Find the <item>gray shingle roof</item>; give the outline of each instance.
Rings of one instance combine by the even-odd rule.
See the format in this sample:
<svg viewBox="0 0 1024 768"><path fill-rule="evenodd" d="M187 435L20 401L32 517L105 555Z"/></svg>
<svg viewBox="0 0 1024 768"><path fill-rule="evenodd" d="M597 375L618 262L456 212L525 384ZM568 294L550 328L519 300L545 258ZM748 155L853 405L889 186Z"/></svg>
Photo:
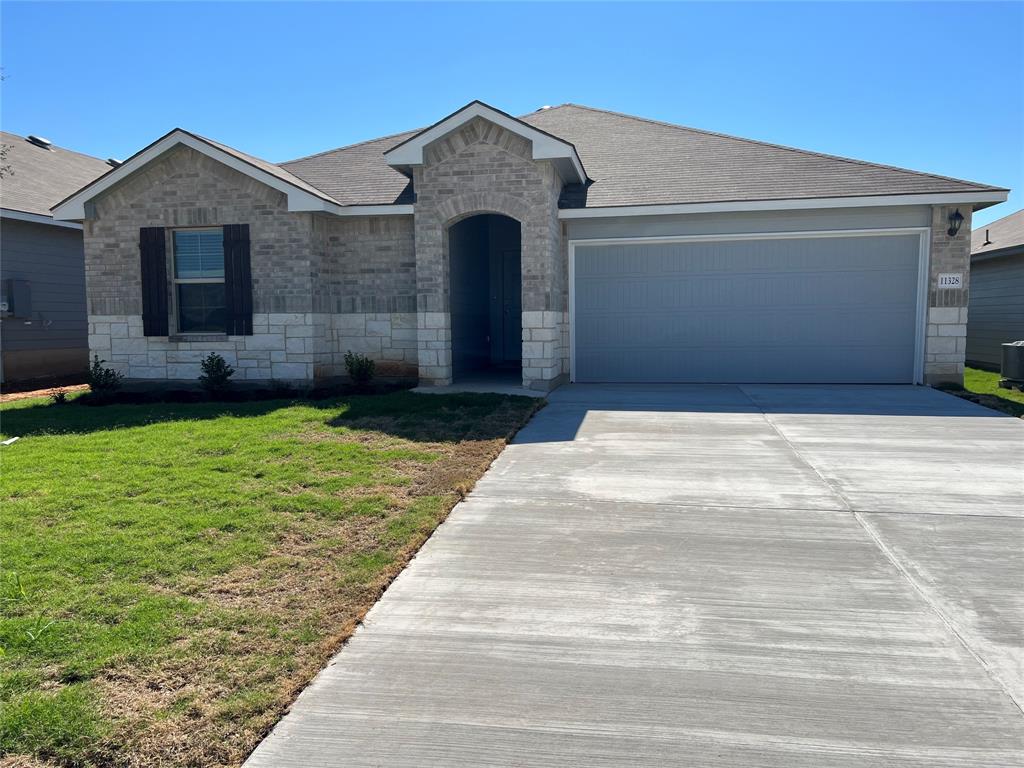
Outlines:
<svg viewBox="0 0 1024 768"><path fill-rule="evenodd" d="M955 192L975 192L997 189L990 186L744 139L571 104L567 104L522 117L526 122L574 143L594 183L588 190L586 207L688 203Z"/></svg>
<svg viewBox="0 0 1024 768"><path fill-rule="evenodd" d="M281 167L308 181L344 205L403 204L412 202L411 182L407 177L387 164L383 153L417 134L416 130L367 141L283 163Z"/></svg>
<svg viewBox="0 0 1024 768"><path fill-rule="evenodd" d="M1016 212L983 226L979 226L972 231L971 246L971 253L972 257L1018 247L1024 250L1024 209ZM985 244L987 231L989 243Z"/></svg>
<svg viewBox="0 0 1024 768"><path fill-rule="evenodd" d="M6 132L0 132L0 143L10 148L4 164L11 167L13 173L4 175L0 183L0 208L50 217L50 207L110 170L110 166L104 160L55 146L50 149L45 149L29 142L25 137Z"/></svg>
<svg viewBox="0 0 1024 768"><path fill-rule="evenodd" d="M764 143L571 104L523 115L522 121L574 144L593 183L584 195L572 195L574 205L597 207L879 195L973 192L997 190L1001 188L919 172ZM410 131L286 162L280 165L346 205L411 202L408 178L386 164L383 153L419 132Z"/></svg>

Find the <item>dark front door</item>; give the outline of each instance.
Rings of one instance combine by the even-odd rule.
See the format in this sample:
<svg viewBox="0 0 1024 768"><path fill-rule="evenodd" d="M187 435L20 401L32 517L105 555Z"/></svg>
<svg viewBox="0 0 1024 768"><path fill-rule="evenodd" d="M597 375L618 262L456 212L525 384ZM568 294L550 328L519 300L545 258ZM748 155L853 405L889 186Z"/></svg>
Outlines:
<svg viewBox="0 0 1024 768"><path fill-rule="evenodd" d="M497 363L521 362L522 339L521 324L522 303L521 298L521 273L519 249L505 249L500 252L501 265L500 269L501 279L501 290L500 305L502 309L500 329L495 329L501 343L494 348Z"/></svg>

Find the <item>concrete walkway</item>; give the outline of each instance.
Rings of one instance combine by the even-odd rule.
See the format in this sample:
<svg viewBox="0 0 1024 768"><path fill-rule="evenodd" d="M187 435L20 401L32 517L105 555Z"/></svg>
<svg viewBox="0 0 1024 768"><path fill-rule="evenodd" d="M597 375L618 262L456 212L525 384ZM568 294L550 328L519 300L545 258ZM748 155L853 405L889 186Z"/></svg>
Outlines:
<svg viewBox="0 0 1024 768"><path fill-rule="evenodd" d="M1024 423L930 389L904 387L666 386L571 386L559 389L387 592L354 637L247 762L251 768L341 766L776 766L788 768L1024 766Z"/></svg>

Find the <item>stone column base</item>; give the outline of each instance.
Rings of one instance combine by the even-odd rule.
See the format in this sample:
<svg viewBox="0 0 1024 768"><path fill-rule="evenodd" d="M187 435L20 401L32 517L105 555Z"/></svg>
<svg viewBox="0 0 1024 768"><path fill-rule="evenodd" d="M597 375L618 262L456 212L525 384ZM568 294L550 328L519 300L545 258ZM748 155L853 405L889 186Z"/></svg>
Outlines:
<svg viewBox="0 0 1024 768"><path fill-rule="evenodd" d="M417 356L419 380L422 385L441 386L450 385L453 380L451 338L451 318L449 312L418 312L417 317Z"/></svg>
<svg viewBox="0 0 1024 768"><path fill-rule="evenodd" d="M523 311L522 316L522 365L523 387L540 391L549 391L563 382L562 339L561 325L564 313L552 311Z"/></svg>

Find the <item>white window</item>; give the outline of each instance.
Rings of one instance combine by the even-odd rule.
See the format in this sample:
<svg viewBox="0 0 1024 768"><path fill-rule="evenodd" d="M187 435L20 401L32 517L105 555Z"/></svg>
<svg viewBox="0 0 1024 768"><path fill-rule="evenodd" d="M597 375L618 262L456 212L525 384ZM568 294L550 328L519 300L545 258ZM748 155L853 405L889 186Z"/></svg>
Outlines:
<svg viewBox="0 0 1024 768"><path fill-rule="evenodd" d="M223 233L221 228L197 230L174 230L173 235L174 266L173 277L178 333L224 333L226 328L226 308L225 299Z"/></svg>

